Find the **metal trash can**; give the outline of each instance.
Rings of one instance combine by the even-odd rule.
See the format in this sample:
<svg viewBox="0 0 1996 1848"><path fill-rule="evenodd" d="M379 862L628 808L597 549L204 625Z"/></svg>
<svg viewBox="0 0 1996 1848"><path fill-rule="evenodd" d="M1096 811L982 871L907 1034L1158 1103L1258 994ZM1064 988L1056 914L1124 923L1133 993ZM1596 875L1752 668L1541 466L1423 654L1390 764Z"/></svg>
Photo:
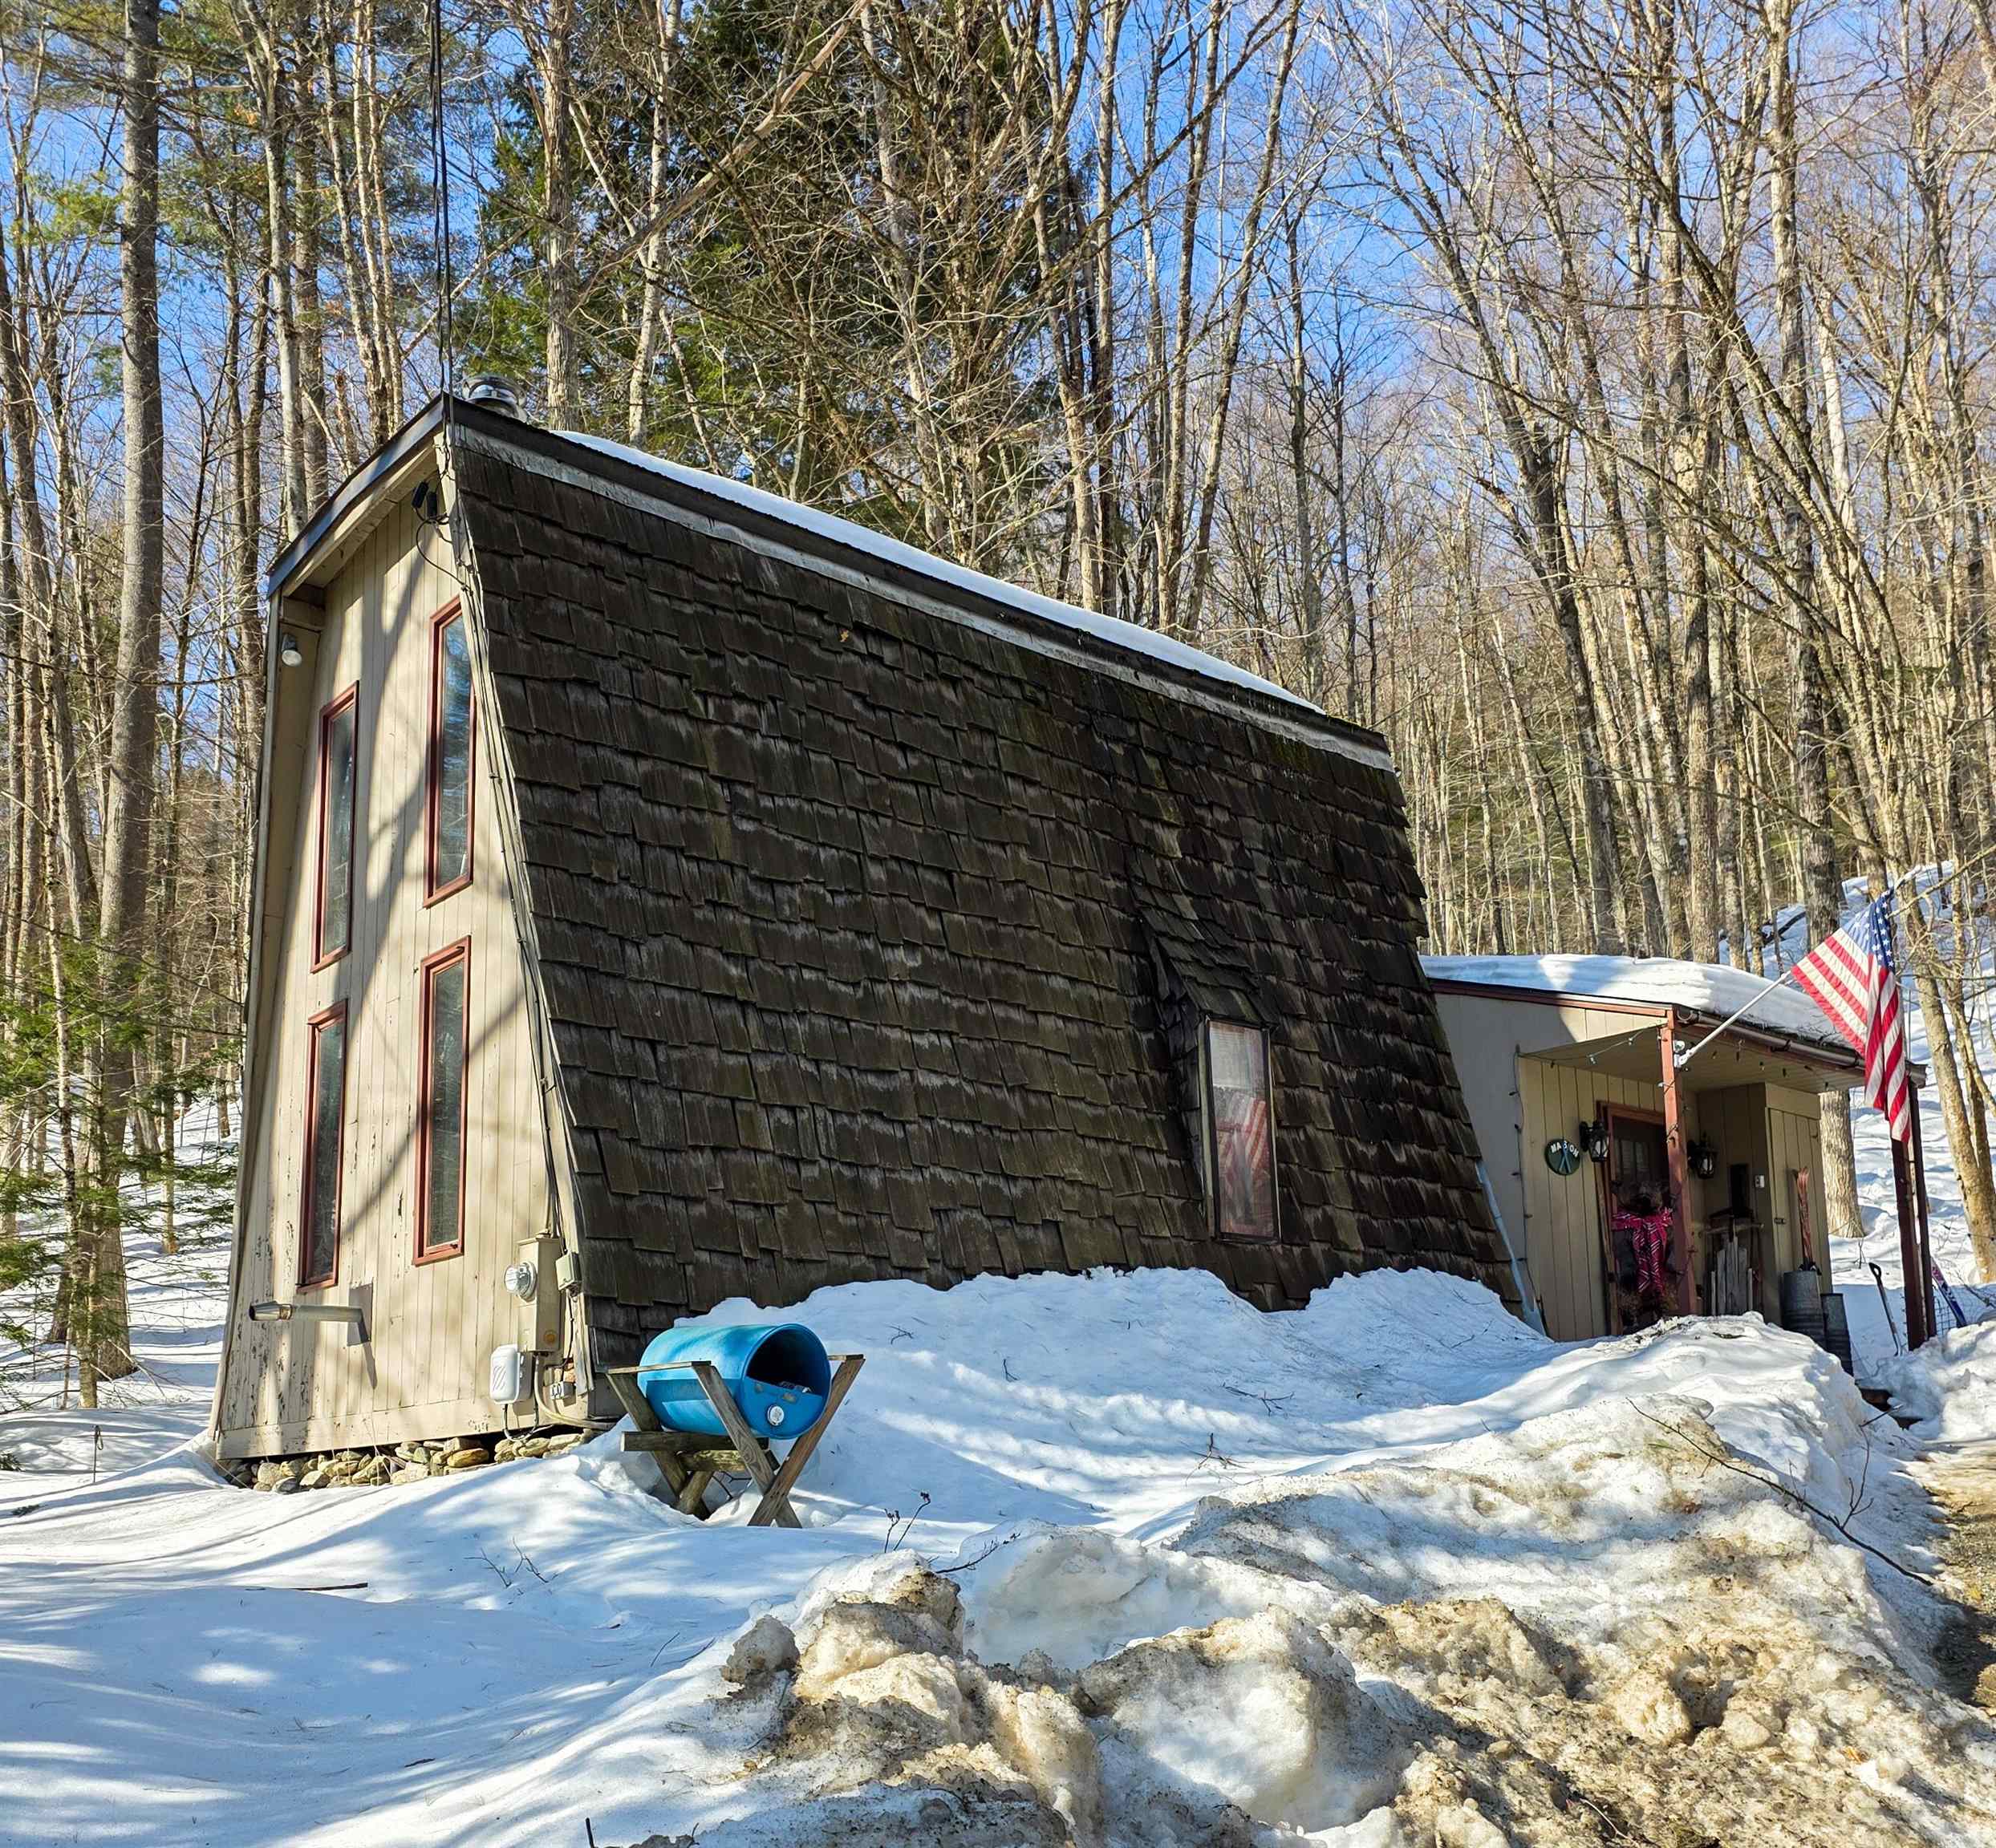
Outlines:
<svg viewBox="0 0 1996 1848"><path fill-rule="evenodd" d="M826 1348L810 1329L797 1324L680 1327L661 1332L647 1346L637 1371L638 1387L663 1427L725 1439L728 1434L692 1368L694 1361L710 1361L752 1430L767 1438L793 1438L807 1431L822 1416L832 1375Z"/></svg>

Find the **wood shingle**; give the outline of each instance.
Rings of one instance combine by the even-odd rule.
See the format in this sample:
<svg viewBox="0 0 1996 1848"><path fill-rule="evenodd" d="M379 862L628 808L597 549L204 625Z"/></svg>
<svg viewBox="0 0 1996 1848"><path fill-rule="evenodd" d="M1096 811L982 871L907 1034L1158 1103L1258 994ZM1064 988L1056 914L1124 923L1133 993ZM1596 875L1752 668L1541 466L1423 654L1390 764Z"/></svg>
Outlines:
<svg viewBox="0 0 1996 1848"><path fill-rule="evenodd" d="M1333 736L1267 724L1247 700L1187 700L1164 675L1123 671L1007 637L1004 612L912 586L902 567L817 569L808 547L781 552L745 512L732 534L674 484L537 434L532 444L465 444L456 458L456 502L517 798L519 844L578 1165L577 1207L594 1366L622 1364L672 1318L742 1292L775 1303L833 1279L902 1275L943 1286L980 1270L1138 1264L1206 1266L1262 1305L1294 1304L1334 1276L1369 1264L1426 1264L1510 1287L1433 1000L1415 958L1422 903L1396 778ZM1187 1023L1212 1014L1260 1022L1271 1034L1283 1218L1275 1246L1211 1237L1186 1076Z"/></svg>

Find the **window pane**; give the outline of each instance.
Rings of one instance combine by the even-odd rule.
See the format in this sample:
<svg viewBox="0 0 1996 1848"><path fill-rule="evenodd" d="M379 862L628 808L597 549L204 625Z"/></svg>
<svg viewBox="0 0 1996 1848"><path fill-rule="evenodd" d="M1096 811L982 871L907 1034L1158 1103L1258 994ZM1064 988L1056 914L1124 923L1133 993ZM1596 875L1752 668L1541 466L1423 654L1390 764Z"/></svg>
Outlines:
<svg viewBox="0 0 1996 1848"><path fill-rule="evenodd" d="M314 1028L308 1159L310 1163L303 1240L302 1281L324 1281L334 1275L336 1258L343 1103L344 1017L336 1016Z"/></svg>
<svg viewBox="0 0 1996 1848"><path fill-rule="evenodd" d="M463 1100L468 959L463 958L432 970L429 986L429 1066L427 1078L426 1208L424 1235L424 1250L454 1247L460 1241L463 1145Z"/></svg>
<svg viewBox="0 0 1996 1848"><path fill-rule="evenodd" d="M348 948L351 914L355 760L358 703L356 699L327 716L323 729L323 835L318 950L323 957Z"/></svg>
<svg viewBox="0 0 1996 1848"><path fill-rule="evenodd" d="M436 721L434 857L432 869L432 890L450 886L465 877L470 865L469 811L473 712L470 664L465 623L456 616L440 626L437 634L436 672Z"/></svg>
<svg viewBox="0 0 1996 1848"><path fill-rule="evenodd" d="M1215 1022L1207 1029L1211 1118L1213 1127L1217 1230L1225 1236L1274 1238L1276 1224L1266 1036L1260 1030Z"/></svg>

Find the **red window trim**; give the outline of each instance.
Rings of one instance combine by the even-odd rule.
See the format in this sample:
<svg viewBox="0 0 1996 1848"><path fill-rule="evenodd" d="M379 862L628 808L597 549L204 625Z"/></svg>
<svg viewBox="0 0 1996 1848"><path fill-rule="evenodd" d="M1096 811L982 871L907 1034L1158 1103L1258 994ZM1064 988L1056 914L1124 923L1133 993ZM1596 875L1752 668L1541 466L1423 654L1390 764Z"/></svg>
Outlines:
<svg viewBox="0 0 1996 1848"><path fill-rule="evenodd" d="M477 711L475 692L471 702L467 736L465 857L463 873L440 887L436 879L441 764L441 677L443 632L450 622L464 619L461 598L453 598L432 617L430 633L430 698L426 758L425 828L425 908L439 902L473 883L475 843L476 762Z"/></svg>
<svg viewBox="0 0 1996 1848"><path fill-rule="evenodd" d="M347 955L351 946L355 891L353 878L354 845L359 832L357 780L359 752L357 680L322 706L318 717L316 804L317 818L314 906L314 973L329 967ZM348 846L348 904L346 942L328 950L324 942L324 913L329 759L326 744L331 722L350 705L355 709L354 748L349 767L350 834Z"/></svg>
<svg viewBox="0 0 1996 1848"><path fill-rule="evenodd" d="M420 1054L416 1231L413 1262L420 1265L462 1255L465 1246L465 1158L468 1145L469 1068L470 1046L470 938L467 935L424 960L420 969L421 1031ZM456 1227L454 1242L432 1244L429 1239L429 1165L431 1158L432 997L435 976L444 969L460 961L465 967L465 1038L461 1052L459 1110L460 1157Z"/></svg>
<svg viewBox="0 0 1996 1848"><path fill-rule="evenodd" d="M336 1283L339 1266L341 1214L343 1184L343 1148L347 1047L343 1036L336 1148L333 1181L333 1254L331 1267L322 1278L308 1276L306 1269L310 1257L317 1133L317 1086L323 1029L337 1019L344 1026L349 1010L343 998L308 1019L309 1046L296 1282L298 1290L324 1288Z"/></svg>

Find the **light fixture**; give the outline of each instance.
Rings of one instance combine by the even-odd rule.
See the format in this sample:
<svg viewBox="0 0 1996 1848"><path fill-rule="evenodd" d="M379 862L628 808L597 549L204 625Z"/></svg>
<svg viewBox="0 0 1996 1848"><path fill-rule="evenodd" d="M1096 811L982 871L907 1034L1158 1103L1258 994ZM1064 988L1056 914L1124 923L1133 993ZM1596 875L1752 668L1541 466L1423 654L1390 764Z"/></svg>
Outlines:
<svg viewBox="0 0 1996 1848"><path fill-rule="evenodd" d="M1718 1153L1712 1145L1702 1140L1691 1141L1687 1150L1687 1157L1692 1173L1699 1178L1708 1179L1715 1176L1718 1165Z"/></svg>
<svg viewBox="0 0 1996 1848"><path fill-rule="evenodd" d="M294 636L289 630L280 632L279 659L282 664L287 668L294 668L302 665L303 659L303 654Z"/></svg>
<svg viewBox="0 0 1996 1848"><path fill-rule="evenodd" d="M1606 1163L1610 1152L1610 1140L1605 1124L1597 1121L1580 1123L1578 1130L1578 1140L1590 1160L1597 1164Z"/></svg>

